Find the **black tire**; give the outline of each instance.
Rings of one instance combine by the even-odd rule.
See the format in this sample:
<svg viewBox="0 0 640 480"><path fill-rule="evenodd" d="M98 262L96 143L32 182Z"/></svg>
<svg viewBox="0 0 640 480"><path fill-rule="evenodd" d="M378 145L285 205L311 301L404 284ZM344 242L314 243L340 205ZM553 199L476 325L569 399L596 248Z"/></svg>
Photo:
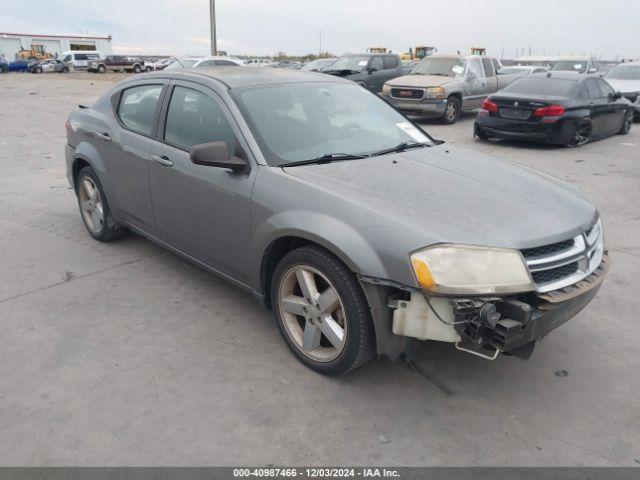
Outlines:
<svg viewBox="0 0 640 480"><path fill-rule="evenodd" d="M106 73L106 67L103 65L99 65L97 69L97 73L103 74Z"/></svg>
<svg viewBox="0 0 640 480"><path fill-rule="evenodd" d="M273 275L271 285L271 304L275 314L279 330L285 342L293 354L305 365L315 371L327 375L342 375L362 365L375 355L375 340L373 324L368 303L360 286L352 272L337 258L329 252L316 246L305 246L289 252L278 264ZM329 280L341 299L345 316L346 330L344 348L334 360L324 362L312 359L293 341L285 326L278 298L281 284L286 273L296 266L309 266L317 270Z"/></svg>
<svg viewBox="0 0 640 480"><path fill-rule="evenodd" d="M584 118L577 122L573 132L572 137L569 142L566 146L571 147L579 147L591 141L591 137L593 129L592 123L589 118Z"/></svg>
<svg viewBox="0 0 640 480"><path fill-rule="evenodd" d="M69 73L69 69L68 67L64 67L62 70L62 73Z"/></svg>
<svg viewBox="0 0 640 480"><path fill-rule="evenodd" d="M459 99L455 96L451 96L447 99L447 103L445 107L445 112L442 118L442 123L448 125L453 124L459 119L461 110L461 103Z"/></svg>
<svg viewBox="0 0 640 480"><path fill-rule="evenodd" d="M141 69L142 70L140 65L136 64L135 66L134 64L133 71L136 75L137 74L141 73Z"/></svg>
<svg viewBox="0 0 640 480"><path fill-rule="evenodd" d="M34 71L34 73L39 74L43 73L42 72L42 68L41 67L37 67Z"/></svg>
<svg viewBox="0 0 640 480"><path fill-rule="evenodd" d="M98 177L92 167L86 166L79 171L76 181L76 194L82 219L89 234L95 239L102 242L109 242L123 237L126 233L126 229L117 223L112 214L105 193ZM97 188L100 198L102 204L103 220L101 227L98 231L93 231L87 223L83 214L81 202L80 187L85 178L89 178Z"/></svg>
<svg viewBox="0 0 640 480"><path fill-rule="evenodd" d="M153 70L151 66L147 66L146 68L145 66L145 72L148 73L152 72L152 70Z"/></svg>
<svg viewBox="0 0 640 480"><path fill-rule="evenodd" d="M632 110L630 110L626 113L625 118L623 124L621 128L618 132L619 135L626 135L630 132L634 119L634 115Z"/></svg>

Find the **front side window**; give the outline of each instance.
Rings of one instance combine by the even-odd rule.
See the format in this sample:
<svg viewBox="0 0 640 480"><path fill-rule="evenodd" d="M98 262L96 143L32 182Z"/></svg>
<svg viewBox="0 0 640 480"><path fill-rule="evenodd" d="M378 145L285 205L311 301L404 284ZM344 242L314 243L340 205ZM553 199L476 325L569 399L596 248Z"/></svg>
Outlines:
<svg viewBox="0 0 640 480"><path fill-rule="evenodd" d="M208 61L204 61L197 63L196 67L199 68L211 67L215 66L215 61L213 60L206 60Z"/></svg>
<svg viewBox="0 0 640 480"><path fill-rule="evenodd" d="M403 116L379 97L355 84L314 82L285 85L265 86L232 90L232 94L250 128L269 164L273 166L317 158L330 153L364 155L395 147L403 142L430 142L429 137L415 127Z"/></svg>
<svg viewBox="0 0 640 480"><path fill-rule="evenodd" d="M384 66L383 61L381 57L373 57L371 61L370 67L371 69L379 71L379 70L383 70Z"/></svg>
<svg viewBox="0 0 640 480"><path fill-rule="evenodd" d="M398 65L397 58L394 56L387 56L383 58L383 61L384 69L393 69L397 67Z"/></svg>
<svg viewBox="0 0 640 480"><path fill-rule="evenodd" d="M467 74L472 74L476 79L484 78L484 73L482 69L481 62L477 59L471 59L468 63L467 70Z"/></svg>
<svg viewBox="0 0 640 480"><path fill-rule="evenodd" d="M236 139L233 131L219 104L211 96L199 91L177 85L173 90L166 119L164 139L169 144L188 151L195 145L213 142L224 141L227 145L230 155L235 155Z"/></svg>
<svg viewBox="0 0 640 480"><path fill-rule="evenodd" d="M118 116L125 127L133 131L150 137L153 131L155 112L163 85L146 85L136 87L129 88L123 91L118 108Z"/></svg>

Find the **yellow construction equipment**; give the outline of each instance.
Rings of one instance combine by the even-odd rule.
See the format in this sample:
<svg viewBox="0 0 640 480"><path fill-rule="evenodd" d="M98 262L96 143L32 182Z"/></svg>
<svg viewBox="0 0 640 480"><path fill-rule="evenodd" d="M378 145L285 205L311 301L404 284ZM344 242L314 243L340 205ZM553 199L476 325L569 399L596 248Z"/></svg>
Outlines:
<svg viewBox="0 0 640 480"><path fill-rule="evenodd" d="M437 49L431 46L422 46L420 45L415 47L415 49L409 48L409 52L401 55L402 60L420 60L428 56L432 56Z"/></svg>
<svg viewBox="0 0 640 480"><path fill-rule="evenodd" d="M21 59L37 60L39 61L53 58L53 55L47 52L46 51L44 45L36 44L31 44L30 50L22 49L16 54L16 58Z"/></svg>
<svg viewBox="0 0 640 480"><path fill-rule="evenodd" d="M480 47L471 47L471 54L473 55L477 55L482 56L486 54L486 48Z"/></svg>
<svg viewBox="0 0 640 480"><path fill-rule="evenodd" d="M375 54L386 54L388 51L389 50L385 47L372 47L368 48L368 53Z"/></svg>

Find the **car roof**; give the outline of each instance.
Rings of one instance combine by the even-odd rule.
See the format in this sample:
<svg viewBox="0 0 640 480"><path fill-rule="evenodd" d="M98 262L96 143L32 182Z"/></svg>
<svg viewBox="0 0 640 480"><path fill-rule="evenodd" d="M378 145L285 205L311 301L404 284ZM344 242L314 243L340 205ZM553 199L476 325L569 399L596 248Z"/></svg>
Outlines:
<svg viewBox="0 0 640 480"><path fill-rule="evenodd" d="M543 78L572 80L577 82L583 80L587 78L594 78L592 77L583 75L576 72L564 71L547 71L549 72L539 73L533 74L532 77Z"/></svg>
<svg viewBox="0 0 640 480"><path fill-rule="evenodd" d="M151 77L156 77L191 80L197 80L203 77L209 78L222 83L232 89L245 87L307 82L343 83L352 84L352 81L320 73L286 69L276 69L267 67L245 68L214 68L203 67L196 69L187 69L173 70L169 72L160 72L145 74Z"/></svg>
<svg viewBox="0 0 640 480"><path fill-rule="evenodd" d="M558 57L557 56L556 61L584 61L595 60L594 58L585 56L567 56L565 57Z"/></svg>

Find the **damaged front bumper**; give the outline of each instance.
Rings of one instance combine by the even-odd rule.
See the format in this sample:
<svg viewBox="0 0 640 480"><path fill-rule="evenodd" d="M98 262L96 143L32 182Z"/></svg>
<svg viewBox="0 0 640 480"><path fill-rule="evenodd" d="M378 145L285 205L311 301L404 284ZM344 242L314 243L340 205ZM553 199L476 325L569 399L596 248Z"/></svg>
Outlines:
<svg viewBox="0 0 640 480"><path fill-rule="evenodd" d="M394 335L408 337L419 340L435 340L455 343L457 349L494 360L501 352L526 359L530 356L536 342L580 312L596 295L609 269L609 259L605 252L599 267L583 280L561 289L543 293L530 293L510 296L492 297L451 298L428 296L418 291L413 291L402 298L391 298L387 305L392 309L392 331Z"/></svg>

